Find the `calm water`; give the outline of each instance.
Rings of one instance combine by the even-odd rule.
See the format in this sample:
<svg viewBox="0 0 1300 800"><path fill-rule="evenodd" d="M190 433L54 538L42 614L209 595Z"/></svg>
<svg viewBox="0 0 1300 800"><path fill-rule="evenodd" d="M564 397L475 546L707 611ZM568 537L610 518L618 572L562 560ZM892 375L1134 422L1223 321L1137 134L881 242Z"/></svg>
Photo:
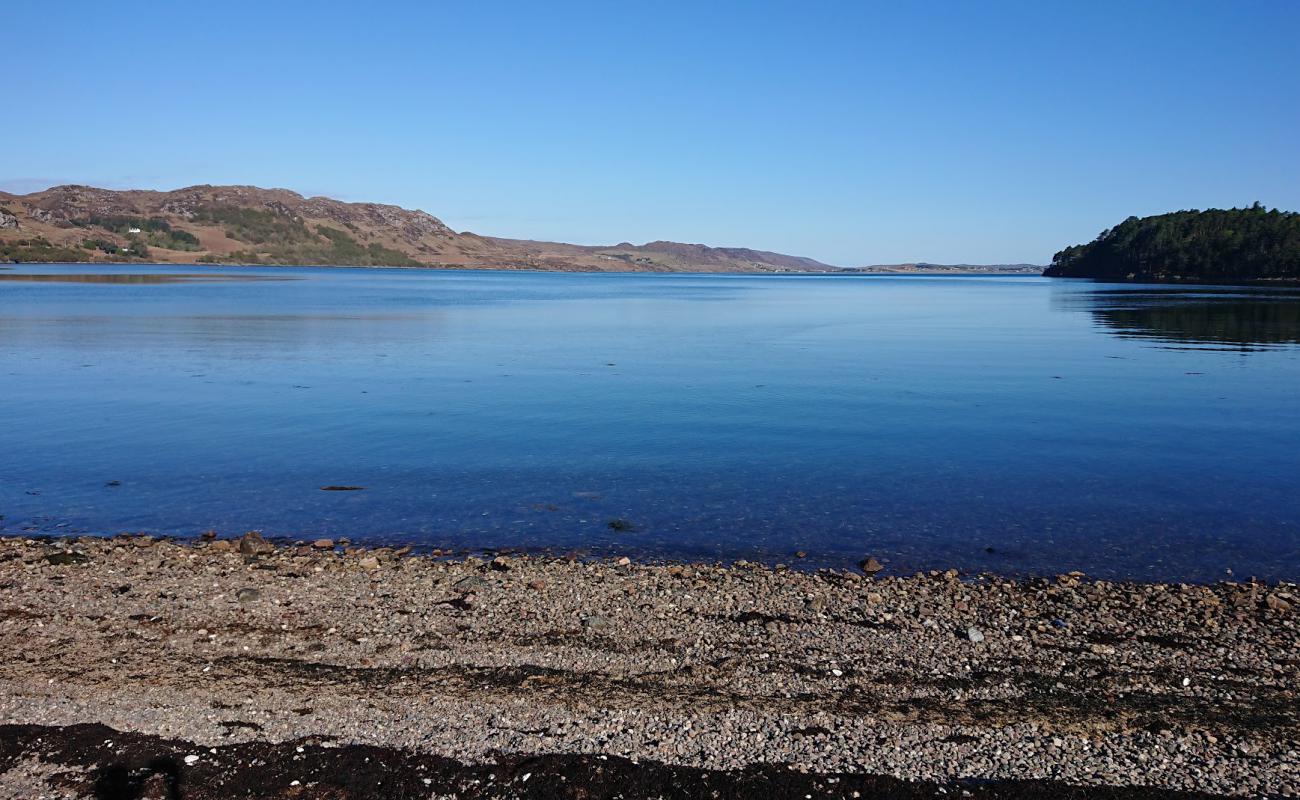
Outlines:
<svg viewBox="0 0 1300 800"><path fill-rule="evenodd" d="M1042 573L1079 569L1095 575L1211 580L1225 575L1300 578L1300 296L1293 292L1122 286L1028 278L581 275L383 270L23 267L0 272L0 501L4 532L242 532L414 542L439 547L521 547L651 556L786 561L803 549L809 564L846 565L872 553L897 570L939 567ZM325 485L363 485L365 491L327 492ZM273 280L204 279L204 274Z"/></svg>

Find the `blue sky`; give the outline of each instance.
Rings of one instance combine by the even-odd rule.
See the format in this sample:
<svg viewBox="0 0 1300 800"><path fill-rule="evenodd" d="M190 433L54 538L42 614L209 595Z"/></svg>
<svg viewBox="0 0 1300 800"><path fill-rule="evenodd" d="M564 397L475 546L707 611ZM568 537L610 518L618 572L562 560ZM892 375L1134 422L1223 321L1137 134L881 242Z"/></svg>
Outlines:
<svg viewBox="0 0 1300 800"><path fill-rule="evenodd" d="M3 23L4 116L0 116L0 189L26 191L69 181L115 187L172 188L198 183L245 183L425 209L461 231L589 243L661 239L772 249L846 265L908 261L1045 263L1061 246L1087 240L1130 214L1252 203L1300 209L1300 1L1072 3L672 2L115 2L8 0Z"/></svg>

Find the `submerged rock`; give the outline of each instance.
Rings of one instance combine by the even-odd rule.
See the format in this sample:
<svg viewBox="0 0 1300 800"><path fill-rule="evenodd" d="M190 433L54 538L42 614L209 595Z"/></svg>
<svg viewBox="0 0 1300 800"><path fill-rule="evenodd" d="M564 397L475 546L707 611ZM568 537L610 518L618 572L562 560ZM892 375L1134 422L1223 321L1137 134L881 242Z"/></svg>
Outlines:
<svg viewBox="0 0 1300 800"><path fill-rule="evenodd" d="M863 572L869 575L873 575L883 570L885 566L874 557L869 557L858 564Z"/></svg>

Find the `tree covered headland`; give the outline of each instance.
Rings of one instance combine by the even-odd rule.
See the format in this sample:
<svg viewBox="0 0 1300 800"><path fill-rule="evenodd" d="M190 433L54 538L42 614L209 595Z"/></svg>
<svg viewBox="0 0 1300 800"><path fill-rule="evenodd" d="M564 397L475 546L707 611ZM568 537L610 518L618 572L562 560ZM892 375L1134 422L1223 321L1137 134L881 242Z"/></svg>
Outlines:
<svg viewBox="0 0 1300 800"><path fill-rule="evenodd" d="M1257 203L1246 209L1182 211L1142 218L1131 217L1101 234L1091 243L1070 247L1056 253L1044 274L1051 277L1079 277L1147 281L1199 281L1222 282L1265 280L1300 280L1300 213L1269 210Z"/></svg>

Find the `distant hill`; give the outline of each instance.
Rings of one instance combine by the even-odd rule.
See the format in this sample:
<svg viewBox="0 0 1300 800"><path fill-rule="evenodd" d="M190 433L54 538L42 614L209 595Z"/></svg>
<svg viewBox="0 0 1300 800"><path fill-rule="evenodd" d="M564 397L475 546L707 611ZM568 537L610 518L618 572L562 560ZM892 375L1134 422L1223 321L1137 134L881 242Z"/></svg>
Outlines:
<svg viewBox="0 0 1300 800"><path fill-rule="evenodd" d="M1057 253L1044 274L1051 277L1078 277L1134 281L1198 281L1221 282L1273 280L1300 280L1300 213L1265 209L1258 203L1247 209L1183 211L1141 218L1131 217L1099 235L1093 242L1067 248Z"/></svg>
<svg viewBox="0 0 1300 800"><path fill-rule="evenodd" d="M969 264L936 264L924 262L914 262L888 265L873 265L860 268L856 271L885 274L1040 274L1043 270L1042 265L1024 264L987 264L983 265Z"/></svg>
<svg viewBox="0 0 1300 800"><path fill-rule="evenodd" d="M71 185L25 195L0 194L0 261L45 262L69 261L434 267L595 271L822 272L840 269L811 259L763 251L658 241L640 245L590 246L499 238L455 231L428 213L374 203L348 203L323 197L306 198L290 190L237 186L197 186L171 191L119 191Z"/></svg>

